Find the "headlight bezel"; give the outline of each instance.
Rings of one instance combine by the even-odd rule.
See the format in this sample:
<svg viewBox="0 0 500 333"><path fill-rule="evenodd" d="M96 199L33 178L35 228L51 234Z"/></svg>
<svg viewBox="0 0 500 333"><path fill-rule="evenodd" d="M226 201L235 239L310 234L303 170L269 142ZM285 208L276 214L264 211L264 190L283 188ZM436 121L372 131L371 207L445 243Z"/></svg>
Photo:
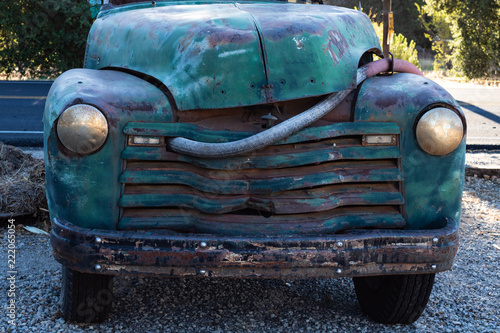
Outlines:
<svg viewBox="0 0 500 333"><path fill-rule="evenodd" d="M460 145L467 133L467 123L463 112L459 109L449 104L440 103L437 103L429 105L420 112L415 119L413 127L413 135L418 147L423 151L428 154L434 156L444 156L449 154L456 150ZM450 111L454 113L460 120L462 128L461 138L452 149L447 149L445 153L441 152L437 153L432 151L427 150L421 143L421 140L419 140L418 131L418 126L424 116L437 109L445 109Z"/></svg>
<svg viewBox="0 0 500 333"><path fill-rule="evenodd" d="M104 112L95 105L87 103L78 103L66 107L59 115L55 124L55 131L57 139L59 143L67 153L82 156L86 156L94 154L101 150L105 145L109 136L109 122ZM86 126L85 123L91 121L96 123L91 126Z"/></svg>

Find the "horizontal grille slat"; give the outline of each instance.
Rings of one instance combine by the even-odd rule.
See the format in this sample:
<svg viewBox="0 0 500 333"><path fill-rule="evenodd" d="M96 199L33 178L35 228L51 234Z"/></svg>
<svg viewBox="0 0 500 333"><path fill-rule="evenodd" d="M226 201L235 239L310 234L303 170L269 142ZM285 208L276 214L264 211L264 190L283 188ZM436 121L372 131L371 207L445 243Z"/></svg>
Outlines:
<svg viewBox="0 0 500 333"><path fill-rule="evenodd" d="M178 186L138 186L128 187L120 202L120 206L129 208L152 207L181 207L195 209L201 212L215 214L222 214L244 209L250 208L275 214L295 214L330 210L341 206L360 205L401 205L404 201L395 184L387 183L377 184L373 184L324 186L320 188L274 193L267 195L221 195L202 192L188 187Z"/></svg>
<svg viewBox="0 0 500 333"><path fill-rule="evenodd" d="M185 185L205 192L223 194L251 194L280 192L324 185L337 184L353 182L387 182L400 181L402 177L396 165L390 161L353 161L349 162L333 163L295 168L260 170L236 170L224 171L203 169L189 164L164 163L166 164L142 163L132 164L120 177L121 183L134 184L166 184Z"/></svg>
<svg viewBox="0 0 500 333"><path fill-rule="evenodd" d="M127 210L117 227L122 230L141 229L167 229L177 232L212 233L237 234L292 234L296 233L307 234L327 234L355 228L403 228L406 222L399 213L398 208L382 206L383 207L372 207L340 208L329 211L316 213L285 215L275 215L271 218L255 215L221 214L207 214L192 210L184 209L135 209Z"/></svg>
<svg viewBox="0 0 500 333"><path fill-rule="evenodd" d="M260 169L295 167L310 164L315 164L332 161L349 160L355 160L396 159L401 157L399 148L395 146L384 147L376 146L353 146L343 147L337 144L335 147L331 144L327 147L314 148L314 143L311 143L311 147L305 151L293 148L286 149L278 146L270 148L261 151L257 154L232 157L230 164L227 159L204 159L187 156L169 152L163 147L136 147L130 146L125 149L122 154L122 159L132 161L158 161L181 162L187 163L209 169L249 169L253 168Z"/></svg>
<svg viewBox="0 0 500 333"><path fill-rule="evenodd" d="M213 143L234 141L246 138L257 133L249 132L241 132L222 130L217 131L204 128L193 124L185 123L138 123L130 122L124 129L124 134L129 135L166 136L164 137L182 137L201 142L209 142ZM354 123L337 123L325 126L306 128L280 141L273 144L276 145L318 140L335 137L355 135L380 134L399 134L400 130L396 123L356 122Z"/></svg>

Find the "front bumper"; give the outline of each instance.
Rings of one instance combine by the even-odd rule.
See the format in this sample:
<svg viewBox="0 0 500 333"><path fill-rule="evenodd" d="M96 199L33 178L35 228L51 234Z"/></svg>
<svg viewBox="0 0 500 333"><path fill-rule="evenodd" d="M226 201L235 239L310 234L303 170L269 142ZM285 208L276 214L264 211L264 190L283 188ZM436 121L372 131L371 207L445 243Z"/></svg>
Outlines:
<svg viewBox="0 0 500 333"><path fill-rule="evenodd" d="M347 233L312 237L227 237L215 235L175 234L160 230L140 231L123 231L88 229L82 228L60 219L53 219L51 240L56 260L71 269L83 272L104 274L184 277L191 276L263 278L321 278L440 272L451 268L458 246L458 225L452 218L446 218L446 226L440 229L428 230L353 230Z"/></svg>

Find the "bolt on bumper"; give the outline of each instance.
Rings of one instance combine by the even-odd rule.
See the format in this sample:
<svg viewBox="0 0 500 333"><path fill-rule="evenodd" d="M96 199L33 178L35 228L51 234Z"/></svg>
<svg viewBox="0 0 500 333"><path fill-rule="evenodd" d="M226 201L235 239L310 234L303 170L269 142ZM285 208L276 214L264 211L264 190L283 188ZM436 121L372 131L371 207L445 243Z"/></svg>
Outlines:
<svg viewBox="0 0 500 333"><path fill-rule="evenodd" d="M132 231L99 230L82 228L60 219L54 219L51 234L51 240L56 260L71 269L83 272L103 274L184 277L193 276L259 278L321 278L400 274L430 273L443 271L451 268L458 246L458 224L452 218L446 218L444 228L428 230L354 230L341 234L314 236L279 237L229 236L172 233L164 230Z"/></svg>

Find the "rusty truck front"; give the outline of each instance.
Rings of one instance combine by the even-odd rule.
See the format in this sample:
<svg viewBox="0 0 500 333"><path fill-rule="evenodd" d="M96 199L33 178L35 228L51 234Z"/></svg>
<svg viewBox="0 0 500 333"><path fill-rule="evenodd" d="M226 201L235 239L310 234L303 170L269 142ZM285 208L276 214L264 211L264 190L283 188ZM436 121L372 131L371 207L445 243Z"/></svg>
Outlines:
<svg viewBox="0 0 500 333"><path fill-rule="evenodd" d="M66 320L100 322L111 312L113 275L132 275L177 277L314 278L353 277L361 308L376 320L387 323L411 323L421 315L430 294L435 274L451 267L458 245L458 229L464 169L466 123L459 106L448 93L404 61L374 60L382 52L368 17L360 12L337 7L266 1L243 2L221 1L138 1L112 0L101 11L89 34L84 68L71 70L58 77L49 94L44 115L47 194L52 224L52 242L55 257L63 266L62 308ZM391 68L396 74L378 76Z"/></svg>

